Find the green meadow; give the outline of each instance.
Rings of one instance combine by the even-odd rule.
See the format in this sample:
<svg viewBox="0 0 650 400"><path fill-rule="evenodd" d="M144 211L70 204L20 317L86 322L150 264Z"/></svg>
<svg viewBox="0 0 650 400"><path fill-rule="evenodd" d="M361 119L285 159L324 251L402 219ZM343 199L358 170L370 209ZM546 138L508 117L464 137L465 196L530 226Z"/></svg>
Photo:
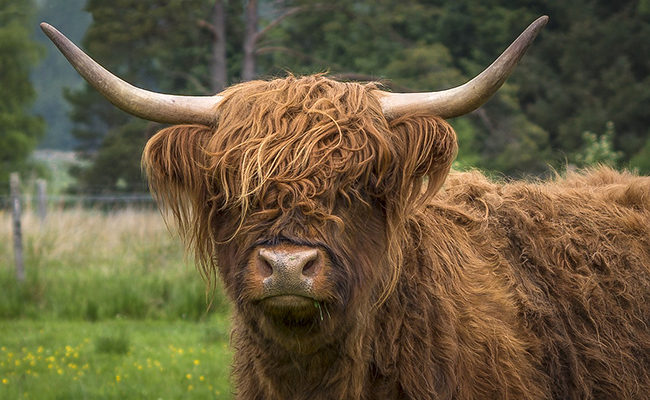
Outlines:
<svg viewBox="0 0 650 400"><path fill-rule="evenodd" d="M50 210L46 221L41 221L29 209L22 218L26 278L25 282L17 282L15 277L10 213L0 214L0 280L0 399L231 399L229 372L231 353L229 346L229 308L220 287L210 289L191 262L184 255L180 241L169 232L157 211L128 209L110 212L79 209Z"/></svg>

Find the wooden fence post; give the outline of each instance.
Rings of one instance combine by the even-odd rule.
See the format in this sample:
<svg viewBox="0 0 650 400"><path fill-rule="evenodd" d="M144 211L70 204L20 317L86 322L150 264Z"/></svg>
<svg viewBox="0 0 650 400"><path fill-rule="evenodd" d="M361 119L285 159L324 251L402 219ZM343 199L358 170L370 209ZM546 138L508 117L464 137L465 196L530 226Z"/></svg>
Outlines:
<svg viewBox="0 0 650 400"><path fill-rule="evenodd" d="M46 189L47 185L45 179L39 179L36 181L37 189L38 207L39 217L42 225L45 222L47 214L47 200L46 193L47 193Z"/></svg>
<svg viewBox="0 0 650 400"><path fill-rule="evenodd" d="M20 188L20 179L18 173L10 173L10 187L12 207L14 246L14 252L16 272L16 277L19 282L23 282L25 279L25 274L23 256L21 221L21 211Z"/></svg>

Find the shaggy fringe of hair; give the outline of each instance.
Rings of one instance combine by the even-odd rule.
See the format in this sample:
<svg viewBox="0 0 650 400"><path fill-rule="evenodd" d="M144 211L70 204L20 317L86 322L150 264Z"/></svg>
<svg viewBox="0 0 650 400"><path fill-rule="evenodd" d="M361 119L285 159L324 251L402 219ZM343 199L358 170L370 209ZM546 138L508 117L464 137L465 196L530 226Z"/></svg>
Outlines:
<svg viewBox="0 0 650 400"><path fill-rule="evenodd" d="M188 247L193 249L205 275L209 278L214 269L213 255L215 245L232 240L239 233L254 228L246 221L277 220L269 232L278 232L287 222L292 210L299 210L305 218L322 224L329 221L344 229L344 220L334 213L342 198L348 205L367 202L367 197L387 200L386 209L388 228L388 264L394 267L386 284L382 300L393 290L399 277L402 255L405 216L428 202L442 184L456 152L455 133L444 120L422 116L409 116L386 122L377 98L370 93L377 89L374 84L341 83L319 75L299 78L292 76L271 81L253 81L234 86L222 93L224 97L219 106L219 118L215 128L199 126L176 126L162 130L145 147L143 162L153 193L163 209L170 210ZM238 226L227 239L214 237L214 225L225 213L239 217Z"/></svg>

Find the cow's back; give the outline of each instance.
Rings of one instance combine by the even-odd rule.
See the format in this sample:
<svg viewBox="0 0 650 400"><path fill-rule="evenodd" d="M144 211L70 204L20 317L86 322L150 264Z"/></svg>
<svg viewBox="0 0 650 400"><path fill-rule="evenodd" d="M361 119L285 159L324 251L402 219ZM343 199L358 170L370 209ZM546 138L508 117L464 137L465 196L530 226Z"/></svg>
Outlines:
<svg viewBox="0 0 650 400"><path fill-rule="evenodd" d="M648 398L650 394L650 178L623 174L604 168L584 174L572 174L565 179L557 179L552 182L495 184L476 173L451 175L438 201L456 211L466 214L473 223L469 234L479 254L494 261L486 264L502 283L501 289L508 291L515 304L523 337L534 336L536 349L530 349L540 363L540 368L549 376L550 390L554 398L592 398L596 399L631 398Z"/></svg>

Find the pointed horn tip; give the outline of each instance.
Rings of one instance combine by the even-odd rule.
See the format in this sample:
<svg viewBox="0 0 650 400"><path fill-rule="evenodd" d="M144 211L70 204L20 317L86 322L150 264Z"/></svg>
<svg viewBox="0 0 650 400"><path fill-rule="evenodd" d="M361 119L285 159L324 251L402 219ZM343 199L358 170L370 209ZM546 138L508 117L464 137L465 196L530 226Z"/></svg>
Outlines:
<svg viewBox="0 0 650 400"><path fill-rule="evenodd" d="M41 29L47 37L51 40L56 43L56 38L64 37L55 27L45 22L43 22L39 24L39 25Z"/></svg>
<svg viewBox="0 0 650 400"><path fill-rule="evenodd" d="M544 15L534 20L530 25L531 30L538 32L548 23L549 19L548 15Z"/></svg>
<svg viewBox="0 0 650 400"><path fill-rule="evenodd" d="M538 18L531 23L511 45L512 49L516 49L517 52L521 51L521 57L526 50L532 43L547 23L549 19L548 15L543 15Z"/></svg>
<svg viewBox="0 0 650 400"><path fill-rule="evenodd" d="M45 22L41 22L39 25L43 32L49 35L51 32L56 31L56 28L55 28L51 25Z"/></svg>

